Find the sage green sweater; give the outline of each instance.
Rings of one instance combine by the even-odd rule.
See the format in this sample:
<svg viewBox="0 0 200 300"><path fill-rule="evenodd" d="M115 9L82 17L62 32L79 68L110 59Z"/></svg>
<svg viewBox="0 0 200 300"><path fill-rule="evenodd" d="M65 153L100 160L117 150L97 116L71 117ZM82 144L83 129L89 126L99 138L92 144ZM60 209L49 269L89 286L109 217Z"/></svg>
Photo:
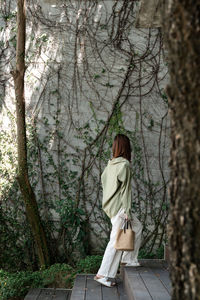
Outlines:
<svg viewBox="0 0 200 300"><path fill-rule="evenodd" d="M101 176L101 178L103 189L103 196L102 207L105 213L111 218L116 215L120 208L124 208L125 212L130 219L131 209L131 183L130 164L128 160L122 157L118 157L108 161L108 163Z"/></svg>

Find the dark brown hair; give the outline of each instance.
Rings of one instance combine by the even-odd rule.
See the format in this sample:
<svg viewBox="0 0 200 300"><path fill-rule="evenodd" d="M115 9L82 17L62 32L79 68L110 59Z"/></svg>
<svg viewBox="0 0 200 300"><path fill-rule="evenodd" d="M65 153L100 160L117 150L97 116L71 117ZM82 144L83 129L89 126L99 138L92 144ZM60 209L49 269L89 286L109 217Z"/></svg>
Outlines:
<svg viewBox="0 0 200 300"><path fill-rule="evenodd" d="M117 134L114 139L112 148L113 154L113 158L122 157L130 161L131 161L131 149L130 142L129 138L126 135L122 134Z"/></svg>

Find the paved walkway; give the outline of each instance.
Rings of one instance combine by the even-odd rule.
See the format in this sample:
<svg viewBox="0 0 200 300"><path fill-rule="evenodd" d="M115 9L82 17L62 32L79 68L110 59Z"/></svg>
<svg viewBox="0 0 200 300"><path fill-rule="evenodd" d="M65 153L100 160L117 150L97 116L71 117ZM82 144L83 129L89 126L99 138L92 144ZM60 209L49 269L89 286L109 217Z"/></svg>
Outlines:
<svg viewBox="0 0 200 300"><path fill-rule="evenodd" d="M30 290L24 299L25 300L70 300L71 294L71 290L65 289L46 288L36 288Z"/></svg>
<svg viewBox="0 0 200 300"><path fill-rule="evenodd" d="M124 279L125 289L128 295L128 299L141 300L170 300L171 284L168 271L165 267L155 265L150 267L146 266L134 268L132 267L124 267Z"/></svg>
<svg viewBox="0 0 200 300"><path fill-rule="evenodd" d="M165 260L140 260L141 267L121 267L121 273L117 280L117 286L110 288L101 285L97 282L93 280L94 275L90 274L83 274L77 275L74 284L72 291L65 289L31 289L24 299L27 300L97 300L170 300L171 284L167 264Z"/></svg>
<svg viewBox="0 0 200 300"><path fill-rule="evenodd" d="M93 279L94 275L77 275L76 280L72 291L71 300L128 300L127 296L123 288L123 284L121 280L117 278L117 286L115 287L109 288L100 284L94 280Z"/></svg>

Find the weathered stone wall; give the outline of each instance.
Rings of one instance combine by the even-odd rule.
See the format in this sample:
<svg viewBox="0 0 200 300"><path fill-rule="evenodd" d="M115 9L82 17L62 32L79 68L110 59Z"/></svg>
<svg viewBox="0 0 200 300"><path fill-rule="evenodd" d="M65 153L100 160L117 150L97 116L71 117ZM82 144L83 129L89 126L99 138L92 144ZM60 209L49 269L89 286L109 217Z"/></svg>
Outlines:
<svg viewBox="0 0 200 300"><path fill-rule="evenodd" d="M110 156L111 141L117 132L126 132L131 139L133 147L132 169L133 173L133 209L144 224L144 244L149 243L151 251L155 245L154 237L156 237L158 247L163 242L167 213L167 196L166 192L169 175L168 163L169 153L169 125L167 100L164 91L167 81L167 69L163 56L162 36L159 29L141 29L135 27L139 6L133 1L74 1L44 0L39 2L29 0L27 4L27 47L26 57L27 61L26 82L26 103L29 138L30 172L43 218L60 222L65 214L69 200L75 202L84 213L83 217L91 224L93 249L97 244L99 235L109 234L109 229L104 215L101 210L101 189L100 176ZM2 19L2 32L4 52L2 66L7 63L2 71L3 75L1 82L1 130L12 131L13 143L12 156L16 155L15 146L14 121L8 111L14 116L14 96L13 81L10 75L10 71L14 62L14 49L15 21L14 17L9 20ZM7 157L7 167L13 170L15 163L10 168L10 161ZM9 178L3 177L4 182ZM12 7L11 12L16 9Z"/></svg>

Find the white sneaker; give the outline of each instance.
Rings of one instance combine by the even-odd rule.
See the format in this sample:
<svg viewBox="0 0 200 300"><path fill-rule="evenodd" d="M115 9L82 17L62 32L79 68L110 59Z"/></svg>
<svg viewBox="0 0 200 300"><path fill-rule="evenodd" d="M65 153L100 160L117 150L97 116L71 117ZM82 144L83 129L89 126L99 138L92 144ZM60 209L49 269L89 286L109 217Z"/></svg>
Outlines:
<svg viewBox="0 0 200 300"><path fill-rule="evenodd" d="M133 262L131 263L127 263L126 266L129 266L134 267L141 266L139 262Z"/></svg>
<svg viewBox="0 0 200 300"><path fill-rule="evenodd" d="M116 286L116 283L109 281L108 278L105 277L99 278L95 276L94 279L96 281L103 285L104 285L108 287L112 287Z"/></svg>

